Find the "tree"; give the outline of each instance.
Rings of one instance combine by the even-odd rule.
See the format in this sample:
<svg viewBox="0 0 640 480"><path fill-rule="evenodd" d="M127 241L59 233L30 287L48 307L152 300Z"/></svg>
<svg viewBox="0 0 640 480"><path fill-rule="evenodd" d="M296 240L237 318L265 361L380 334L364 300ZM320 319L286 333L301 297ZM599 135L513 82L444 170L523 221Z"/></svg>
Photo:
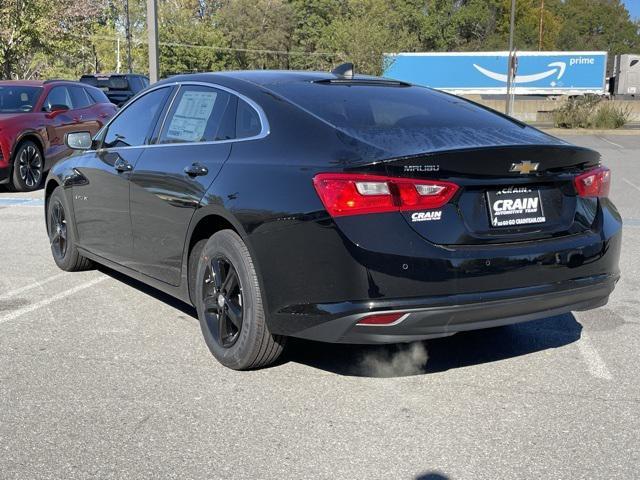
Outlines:
<svg viewBox="0 0 640 480"><path fill-rule="evenodd" d="M610 55L626 53L640 52L640 43L639 26L630 19L629 13L620 0L566 0L560 10L562 17L571 20L564 22L560 31L557 45L559 49L573 49L577 46L585 50L599 50L608 51Z"/></svg>
<svg viewBox="0 0 640 480"><path fill-rule="evenodd" d="M289 52L291 48L291 39L293 31L293 11L291 5L283 0L227 0L220 9L217 16L218 26L231 47L235 49L229 57L229 67L243 69L262 68L289 68Z"/></svg>
<svg viewBox="0 0 640 480"><path fill-rule="evenodd" d="M160 65L162 75L183 72L226 69L271 68L328 70L342 61L354 61L358 72L379 74L384 70L383 54L401 51L474 51L507 49L511 0L158 0L159 14ZM126 68L125 19L124 0L0 0L0 78L76 78L83 73L116 71L116 52L119 38L122 68ZM544 0L544 10L541 0L517 0L515 45L518 50L538 50L541 18L543 26L542 48L548 50L606 50L611 54L640 52L640 23L632 21L621 0ZM133 71L144 73L148 70L146 19L146 0L128 0L131 25Z"/></svg>
<svg viewBox="0 0 640 480"><path fill-rule="evenodd" d="M498 17L501 12L501 2L494 0L470 0L463 3L452 15L453 37L450 44L444 45L444 49L449 50L483 50L487 48L487 42L495 32L498 21Z"/></svg>
<svg viewBox="0 0 640 480"><path fill-rule="evenodd" d="M215 10L209 9L198 0L169 0L160 5L159 21L162 26L159 30L160 44L160 57L161 75L200 71L210 71L222 69L228 62L228 53L225 49L227 45L226 40L215 24Z"/></svg>
<svg viewBox="0 0 640 480"><path fill-rule="evenodd" d="M32 58L32 52L40 50L46 50L46 38L48 31L47 18L51 11L51 5L45 0L3 0L0 4L0 60L2 67L2 78L30 78L34 72Z"/></svg>
<svg viewBox="0 0 640 480"><path fill-rule="evenodd" d="M332 21L346 12L345 3L341 0L289 0L292 11L293 29L291 44L295 46L297 52L291 55L290 64L293 69L309 69L324 70L329 69L331 65L337 61L334 55L322 55L320 45L323 34Z"/></svg>
<svg viewBox="0 0 640 480"><path fill-rule="evenodd" d="M345 15L335 18L324 30L321 38L318 42L319 48L335 52L343 60L352 61L360 73L379 74L383 71L383 54L401 51L413 51L419 47L418 37L410 31L407 20L401 9L396 8L401 1L371 0L350 0L347 5L348 9Z"/></svg>
<svg viewBox="0 0 640 480"><path fill-rule="evenodd" d="M557 40L562 23L562 19L559 13L562 4L560 0L544 0L544 10L541 9L542 4L541 0L517 0L515 20L514 45L517 50L539 50L539 44L540 18L542 14L543 30L542 42L543 49L551 50L556 49ZM501 0L497 6L497 15L495 27L495 33L488 37L486 44L487 48L505 50L507 45L510 25L510 18L511 0Z"/></svg>

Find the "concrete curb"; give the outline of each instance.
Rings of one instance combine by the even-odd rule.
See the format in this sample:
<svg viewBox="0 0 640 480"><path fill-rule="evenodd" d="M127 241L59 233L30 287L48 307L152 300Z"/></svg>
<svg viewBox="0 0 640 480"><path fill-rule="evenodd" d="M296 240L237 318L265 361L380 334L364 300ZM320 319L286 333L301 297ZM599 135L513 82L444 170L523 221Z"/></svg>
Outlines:
<svg viewBox="0 0 640 480"><path fill-rule="evenodd" d="M640 129L613 129L609 130L587 129L573 129L551 128L538 127L538 129L555 136L571 136L600 135L630 136L640 136Z"/></svg>

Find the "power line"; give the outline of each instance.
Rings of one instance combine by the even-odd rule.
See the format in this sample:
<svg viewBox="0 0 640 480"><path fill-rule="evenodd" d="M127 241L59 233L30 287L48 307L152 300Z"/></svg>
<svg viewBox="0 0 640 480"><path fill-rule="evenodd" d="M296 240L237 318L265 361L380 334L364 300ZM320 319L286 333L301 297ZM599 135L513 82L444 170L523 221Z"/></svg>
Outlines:
<svg viewBox="0 0 640 480"><path fill-rule="evenodd" d="M203 49L218 51L240 52L247 53L269 54L288 55L323 56L344 56L344 53L336 52L324 52L290 51L263 49L235 48L229 47L213 46L190 44L175 42L158 42L158 45L170 47L179 47ZM102 40L115 41L119 38L118 36L98 35L90 35L84 34L68 33L69 36L77 37L81 38ZM133 42L137 44L147 43L142 40L132 38Z"/></svg>

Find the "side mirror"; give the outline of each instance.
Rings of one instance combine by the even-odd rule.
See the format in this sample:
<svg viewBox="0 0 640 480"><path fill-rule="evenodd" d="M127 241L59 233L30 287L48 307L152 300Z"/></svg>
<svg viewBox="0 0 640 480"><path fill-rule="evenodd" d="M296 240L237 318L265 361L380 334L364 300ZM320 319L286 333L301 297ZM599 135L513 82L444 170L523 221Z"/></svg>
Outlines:
<svg viewBox="0 0 640 480"><path fill-rule="evenodd" d="M92 138L89 132L84 131L82 132L77 132L67 133L65 137L65 143L68 148L75 150L87 150L91 149L92 145Z"/></svg>
<svg viewBox="0 0 640 480"><path fill-rule="evenodd" d="M47 116L49 118L53 118L59 114L63 112L69 111L69 107L66 105L58 104L54 104L48 109Z"/></svg>

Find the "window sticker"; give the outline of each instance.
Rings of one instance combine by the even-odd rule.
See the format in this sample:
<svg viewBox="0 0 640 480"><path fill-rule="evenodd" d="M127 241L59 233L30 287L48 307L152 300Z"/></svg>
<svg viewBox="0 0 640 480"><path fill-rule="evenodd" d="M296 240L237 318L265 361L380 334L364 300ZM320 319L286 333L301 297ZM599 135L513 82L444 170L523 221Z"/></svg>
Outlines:
<svg viewBox="0 0 640 480"><path fill-rule="evenodd" d="M181 142L196 142L202 139L218 93L211 91L185 91L182 96L168 128L167 133L167 139Z"/></svg>

